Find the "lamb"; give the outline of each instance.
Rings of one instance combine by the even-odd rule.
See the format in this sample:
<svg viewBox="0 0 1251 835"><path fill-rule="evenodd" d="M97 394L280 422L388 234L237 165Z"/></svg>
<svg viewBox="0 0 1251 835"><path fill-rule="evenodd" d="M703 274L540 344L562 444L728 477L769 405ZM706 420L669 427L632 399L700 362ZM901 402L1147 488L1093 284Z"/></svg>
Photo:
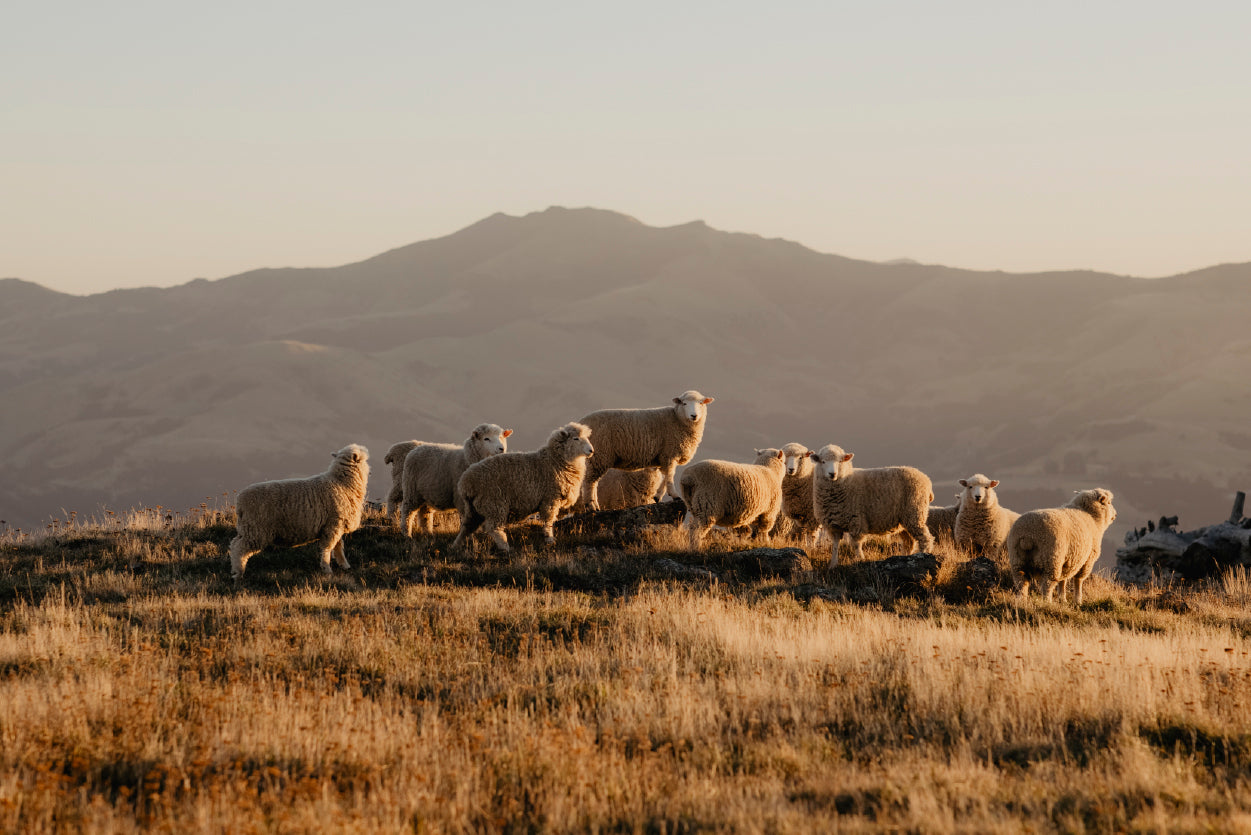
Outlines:
<svg viewBox="0 0 1251 835"><path fill-rule="evenodd" d="M424 442L413 440L393 444L384 458L384 463L390 464L392 472L392 486L386 501L387 516L394 519L398 528L400 523L399 511L403 496L403 477L404 465L407 454L414 448Z"/></svg>
<svg viewBox="0 0 1251 835"><path fill-rule="evenodd" d="M1067 599L1067 580L1075 578L1077 604L1081 605L1083 597L1083 583L1090 574L1100 554L1103 535L1116 518L1112 491L1098 488L1080 492L1064 507L1031 511L1020 516L1011 527L1007 539L1007 552L1013 575L1020 578L1018 592L1022 598L1028 596L1030 583L1045 584L1045 597L1050 602L1056 585L1061 583L1061 601Z"/></svg>
<svg viewBox="0 0 1251 835"><path fill-rule="evenodd" d="M261 482L248 486L239 492L236 500L237 534L230 544L231 574L238 581L243 575L250 557L271 544L295 546L317 541L323 573L331 574L331 553L341 568L350 568L344 553L343 537L360 527L369 473L368 451L363 445L351 444L332 454L332 463L324 473L310 477Z"/></svg>
<svg viewBox="0 0 1251 835"><path fill-rule="evenodd" d="M935 547L940 550L952 550L955 546L954 527L959 510L962 493L956 493L955 498L955 504L948 506L929 506L925 524L936 541Z"/></svg>
<svg viewBox="0 0 1251 835"><path fill-rule="evenodd" d="M801 541L806 545L820 527L814 512L812 477L813 464L809 456L810 451L804 445L797 443L788 443L781 449L784 454L785 474L782 485L783 497L783 513L799 530Z"/></svg>
<svg viewBox="0 0 1251 835"><path fill-rule="evenodd" d="M581 423L589 427L595 439L596 456L588 463L587 479L582 488L583 499L589 510L600 510L597 489L598 482L609 469L635 470L656 467L663 471L663 482L654 495L655 501L660 501L666 494L678 499L674 484L675 468L691 460L702 438L706 421L707 405L715 400L692 389L673 399L673 405L647 409L615 409L595 411L581 419Z"/></svg>
<svg viewBox="0 0 1251 835"><path fill-rule="evenodd" d="M953 531L955 546L972 554L987 556L1002 566L1006 564L1006 542L1008 533L1020 514L1000 506L995 488L1001 483L979 473L967 479L962 479L958 482L963 488Z"/></svg>
<svg viewBox="0 0 1251 835"><path fill-rule="evenodd" d="M433 532L433 516L436 511L450 510L457 507L456 487L464 472L472 465L492 456L505 453L507 449L507 439L513 431L494 424L485 423L477 425L462 445L430 443L419 444L408 453L404 461L400 515L400 527L405 535L416 539L413 523L413 516L420 513L418 529L423 532Z"/></svg>
<svg viewBox="0 0 1251 835"><path fill-rule="evenodd" d="M813 499L815 516L835 540L830 565L837 565L839 542L845 532L849 536L856 560L863 559L862 537L871 534L891 534L903 530L922 553L933 551L934 539L926 525L929 504L933 501L932 483L928 476L913 467L896 467L857 469L850 463L855 455L829 443L818 451L809 453L813 462Z"/></svg>
<svg viewBox="0 0 1251 835"><path fill-rule="evenodd" d="M640 506L653 502L664 476L660 469L656 468L628 471L613 468L607 471L598 483L597 493L600 510L617 510Z"/></svg>
<svg viewBox="0 0 1251 835"><path fill-rule="evenodd" d="M457 507L461 515L461 528L452 546L453 551L463 549L469 536L482 526L500 551L508 553L510 549L503 527L537 512L548 545L554 542L553 525L558 515L576 502L586 473L587 461L595 452L589 440L592 431L583 424L572 422L553 431L545 447L532 452L493 456L470 466L461 478L457 490Z"/></svg>
<svg viewBox="0 0 1251 835"><path fill-rule="evenodd" d="M767 535L773 531L783 503L782 485L785 472L785 453L778 449L755 450L756 458L752 465L719 460L704 460L691 465L683 473L680 480L681 494L688 508L684 522L690 531L690 548L697 549L707 531L714 525L729 527L750 526L756 536Z"/></svg>

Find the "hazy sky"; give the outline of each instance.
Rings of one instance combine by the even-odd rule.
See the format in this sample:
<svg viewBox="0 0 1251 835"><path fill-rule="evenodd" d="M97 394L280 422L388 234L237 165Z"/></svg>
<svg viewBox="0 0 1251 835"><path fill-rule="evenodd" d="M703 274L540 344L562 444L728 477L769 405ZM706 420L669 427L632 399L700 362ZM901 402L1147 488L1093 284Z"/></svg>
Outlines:
<svg viewBox="0 0 1251 835"><path fill-rule="evenodd" d="M607 207L661 227L701 218L717 228L792 239L818 250L877 261L902 257L955 266L1016 271L1085 267L1155 277L1251 256L1251 3L1239 2L787 2L476 3L74 2L9 0L0 29L0 273L74 293L220 277L260 266L338 265L453 231L497 211L518 215L555 205Z"/></svg>

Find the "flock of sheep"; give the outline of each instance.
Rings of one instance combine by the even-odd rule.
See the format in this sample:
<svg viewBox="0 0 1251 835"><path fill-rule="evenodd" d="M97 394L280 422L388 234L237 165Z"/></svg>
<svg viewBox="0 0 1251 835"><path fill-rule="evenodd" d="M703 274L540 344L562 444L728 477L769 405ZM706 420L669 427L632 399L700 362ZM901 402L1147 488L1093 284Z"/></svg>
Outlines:
<svg viewBox="0 0 1251 835"><path fill-rule="evenodd" d="M845 535L858 560L866 535L900 535L916 551L929 552L939 542L1009 564L1022 596L1036 583L1050 600L1058 584L1065 600L1069 579L1075 580L1077 603L1081 603L1084 583L1099 556L1103 534L1116 517L1110 490L1080 491L1066 506L1018 514L1000 506L995 490L999 482L978 474L963 480L956 505L934 508L932 481L918 469L906 466L865 469L853 467L853 454L832 443L814 451L796 443L756 451L752 464L708 459L687 466L675 488L675 469L690 462L703 436L710 398L692 389L657 408L599 410L553 431L544 447L527 453L507 453L508 428L482 423L461 445L407 441L393 445L383 461L391 466L393 484L386 506L406 537L431 533L434 512L457 509L461 525L452 550L462 550L479 529L504 553L510 551L505 527L536 515L550 544L556 519L566 511L624 508L672 497L684 500L691 548L697 549L711 527L745 528L757 535L773 533L784 515L806 546L827 535L832 541L831 565L837 564L838 544ZM318 544L323 571L330 573L332 555L341 568L348 568L342 538L361 525L369 470L367 449L353 443L334 453L328 471L308 478L261 482L241 490L237 499L238 532L230 547L232 577L241 578L250 557L269 545Z"/></svg>

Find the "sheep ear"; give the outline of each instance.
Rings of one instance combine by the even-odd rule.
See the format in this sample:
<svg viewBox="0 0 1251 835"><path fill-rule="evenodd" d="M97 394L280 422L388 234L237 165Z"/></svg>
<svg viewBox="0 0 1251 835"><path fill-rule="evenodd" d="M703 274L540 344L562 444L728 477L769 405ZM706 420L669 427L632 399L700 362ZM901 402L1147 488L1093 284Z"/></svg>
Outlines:
<svg viewBox="0 0 1251 835"><path fill-rule="evenodd" d="M778 450L777 455L776 457L780 460L784 460L785 458L785 454L782 450Z"/></svg>
<svg viewBox="0 0 1251 835"><path fill-rule="evenodd" d="M764 451L760 449L754 449L754 454L758 456Z"/></svg>
<svg viewBox="0 0 1251 835"><path fill-rule="evenodd" d="M989 486L992 489L996 487L1000 484L1000 480L992 480Z"/></svg>
<svg viewBox="0 0 1251 835"><path fill-rule="evenodd" d="M814 451L810 451L807 453L807 457L813 460L819 460L819 456L817 452Z"/></svg>
<svg viewBox="0 0 1251 835"><path fill-rule="evenodd" d="M511 429L506 429L501 433L501 437L510 437L514 431L510 428Z"/></svg>
<svg viewBox="0 0 1251 835"><path fill-rule="evenodd" d="M674 396L673 401L675 404L680 405L683 403L682 399L679 397L675 397Z"/></svg>
<svg viewBox="0 0 1251 835"><path fill-rule="evenodd" d="M958 483L963 487L968 487L968 484L966 479L960 479Z"/></svg>
<svg viewBox="0 0 1251 835"><path fill-rule="evenodd" d="M1099 496L1099 502L1106 505L1110 503L1110 498L1106 492L1101 492Z"/></svg>
<svg viewBox="0 0 1251 835"><path fill-rule="evenodd" d="M706 397L700 402L705 405L714 402L715 398L711 397Z"/></svg>
<svg viewBox="0 0 1251 835"><path fill-rule="evenodd" d="M852 460L854 456L854 453L846 453L841 460L844 462L848 462Z"/></svg>

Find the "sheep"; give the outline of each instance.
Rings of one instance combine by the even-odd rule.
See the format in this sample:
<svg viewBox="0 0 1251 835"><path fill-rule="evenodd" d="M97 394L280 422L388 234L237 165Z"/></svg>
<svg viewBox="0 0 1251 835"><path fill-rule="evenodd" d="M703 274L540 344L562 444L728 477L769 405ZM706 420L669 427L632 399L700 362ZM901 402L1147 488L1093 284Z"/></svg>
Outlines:
<svg viewBox="0 0 1251 835"><path fill-rule="evenodd" d="M683 471L680 481L682 497L688 507L684 522L689 530L691 550L697 549L707 531L714 525L730 528L749 525L756 536L767 535L773 531L782 508L782 485L785 472L785 453L777 448L755 450L756 458L752 465L719 460L704 460L691 465Z"/></svg>
<svg viewBox="0 0 1251 835"><path fill-rule="evenodd" d="M235 580L241 579L251 556L271 544L297 546L317 541L323 573L331 574L331 553L341 568L350 568L344 553L343 537L360 527L369 473L368 450L362 445L350 444L332 454L332 463L325 472L311 477L259 482L242 489L236 498L237 532L230 545L231 573Z"/></svg>
<svg viewBox="0 0 1251 835"><path fill-rule="evenodd" d="M692 389L675 398L672 405L647 409L615 409L595 411L579 421L591 429L597 453L588 464L587 478L582 488L582 498L589 510L600 510L596 484L610 468L629 470L657 467L663 471L663 482L654 494L655 501L659 501L666 495L679 498L674 486L675 468L691 460L702 438L706 420L707 406L715 400Z"/></svg>
<svg viewBox="0 0 1251 835"><path fill-rule="evenodd" d="M929 506L927 514L926 525L936 542L935 547L940 550L949 550L954 549L955 545L954 527L959 510L962 493L956 493L955 498L955 504L948 506Z"/></svg>
<svg viewBox="0 0 1251 835"><path fill-rule="evenodd" d="M390 464L392 472L392 486L386 501L386 509L388 517L393 518L398 528L400 524L399 511L403 496L403 477L404 465L407 454L414 448L424 442L414 440L393 444L384 458L384 463Z"/></svg>
<svg viewBox="0 0 1251 835"><path fill-rule="evenodd" d="M663 473L657 468L628 471L613 468L607 471L598 483L597 493L600 510L619 510L647 504L652 502L663 480Z"/></svg>
<svg viewBox="0 0 1251 835"><path fill-rule="evenodd" d="M1020 514L1001 506L995 488L1001 483L979 473L967 479L962 479L958 482L963 488L953 531L955 546L971 554L987 556L1002 566L1006 564L1006 542L1009 530Z"/></svg>
<svg viewBox="0 0 1251 835"><path fill-rule="evenodd" d="M1116 518L1112 492L1103 487L1079 492L1063 507L1031 511L1021 515L1012 525L1007 538L1007 553L1013 575L1021 580L1017 591L1022 598L1027 597L1031 583L1045 584L1045 598L1051 602L1056 585L1061 584L1061 601L1067 600L1067 580L1075 578L1077 604L1081 605L1083 598L1083 583L1090 574L1100 554L1103 535Z"/></svg>
<svg viewBox="0 0 1251 835"><path fill-rule="evenodd" d="M453 550L462 550L471 534L484 524L487 534L501 552L508 553L510 549L503 527L537 512L542 525L546 544L554 543L553 524L558 515L576 502L586 473L587 459L596 453L590 441L591 430L583 424L571 422L553 431L544 447L532 452L492 456L470 466L461 478L457 490L457 507L461 515L461 529L452 545Z"/></svg>
<svg viewBox="0 0 1251 835"><path fill-rule="evenodd" d="M466 468L491 456L506 453L507 439L512 433L512 429L505 429L496 424L483 423L474 428L463 444L422 443L412 449L405 458L403 471L402 494L399 522L403 534L416 540L413 522L414 515L420 514L417 528L423 532L433 533L433 517L435 512L456 508L456 487Z"/></svg>
<svg viewBox="0 0 1251 835"><path fill-rule="evenodd" d="M931 552L935 540L926 526L929 505L934 499L931 479L913 467L896 467L857 469L851 464L854 455L831 443L809 455L814 462L813 485L814 515L834 540L830 565L837 565L839 543L844 533L849 536L856 560L863 559L862 538L870 534L891 534L901 530L907 533L920 552Z"/></svg>
<svg viewBox="0 0 1251 835"><path fill-rule="evenodd" d="M784 515L791 520L799 531L801 540L806 545L811 537L819 530L820 525L815 516L813 504L812 474L813 466L808 450L804 445L797 443L789 443L781 448L784 454L785 472L782 485Z"/></svg>

